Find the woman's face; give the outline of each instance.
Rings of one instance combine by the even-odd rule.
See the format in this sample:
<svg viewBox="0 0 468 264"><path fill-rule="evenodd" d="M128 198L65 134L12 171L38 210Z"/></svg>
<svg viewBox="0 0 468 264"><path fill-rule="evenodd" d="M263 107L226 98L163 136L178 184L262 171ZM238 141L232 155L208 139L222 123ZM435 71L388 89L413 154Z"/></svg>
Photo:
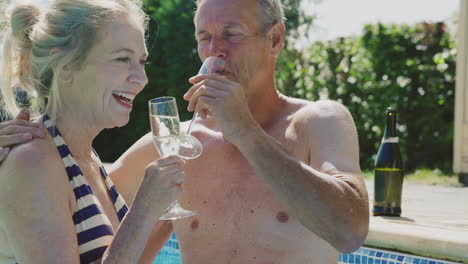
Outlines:
<svg viewBox="0 0 468 264"><path fill-rule="evenodd" d="M71 96L75 97L71 104L75 104L78 111L89 114L97 122L107 128L123 126L128 123L130 111L132 110L132 103L136 95L144 88L148 81L145 71L145 65L148 55L145 42L143 29L134 20L122 17L116 19L101 28L97 42L91 50L85 63L81 69L73 73L72 79Z"/></svg>

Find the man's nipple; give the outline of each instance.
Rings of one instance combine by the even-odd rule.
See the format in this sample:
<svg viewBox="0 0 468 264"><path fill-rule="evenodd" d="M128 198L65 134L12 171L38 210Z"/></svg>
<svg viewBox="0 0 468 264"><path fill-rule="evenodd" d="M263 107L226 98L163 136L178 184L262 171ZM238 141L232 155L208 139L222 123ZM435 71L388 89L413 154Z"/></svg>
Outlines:
<svg viewBox="0 0 468 264"><path fill-rule="evenodd" d="M195 220L192 220L190 227L191 227L191 230L194 230L198 229L199 225L199 221L197 219L193 219Z"/></svg>
<svg viewBox="0 0 468 264"><path fill-rule="evenodd" d="M281 223L287 223L289 219L289 217L288 213L284 212L285 211L281 211L279 212L278 212L276 216L277 220Z"/></svg>

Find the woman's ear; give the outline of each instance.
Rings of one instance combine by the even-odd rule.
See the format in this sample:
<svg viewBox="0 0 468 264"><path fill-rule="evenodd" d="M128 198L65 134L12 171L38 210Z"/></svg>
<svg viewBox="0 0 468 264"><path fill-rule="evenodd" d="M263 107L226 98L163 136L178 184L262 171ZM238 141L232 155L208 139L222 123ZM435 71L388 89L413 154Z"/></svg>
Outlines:
<svg viewBox="0 0 468 264"><path fill-rule="evenodd" d="M63 66L60 72L60 76L58 77L62 80L61 81L67 84L71 84L73 81L73 76L71 68L68 64Z"/></svg>
<svg viewBox="0 0 468 264"><path fill-rule="evenodd" d="M278 22L271 27L268 34L269 34L269 38L271 45L271 55L275 57L279 56L280 53L284 46L285 26L283 22Z"/></svg>
<svg viewBox="0 0 468 264"><path fill-rule="evenodd" d="M62 67L61 68L59 72L58 71L59 76L58 76L61 81L67 84L71 84L71 83L73 80L72 68L67 64ZM57 48L53 48L52 50L51 48L50 55L52 55L57 54L61 52L61 49ZM54 70L54 74L57 74L56 70Z"/></svg>

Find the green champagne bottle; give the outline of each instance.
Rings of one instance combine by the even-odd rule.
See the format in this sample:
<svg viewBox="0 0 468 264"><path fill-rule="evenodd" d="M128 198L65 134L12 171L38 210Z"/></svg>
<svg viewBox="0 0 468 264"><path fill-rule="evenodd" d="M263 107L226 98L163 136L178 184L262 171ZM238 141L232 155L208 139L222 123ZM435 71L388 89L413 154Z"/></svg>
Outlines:
<svg viewBox="0 0 468 264"><path fill-rule="evenodd" d="M395 108L388 107L386 111L386 116L387 122L383 138L376 157L374 177L374 198L373 215L397 216L401 216L401 207L402 187L404 175L402 160L398 141L399 141L396 131L397 117Z"/></svg>

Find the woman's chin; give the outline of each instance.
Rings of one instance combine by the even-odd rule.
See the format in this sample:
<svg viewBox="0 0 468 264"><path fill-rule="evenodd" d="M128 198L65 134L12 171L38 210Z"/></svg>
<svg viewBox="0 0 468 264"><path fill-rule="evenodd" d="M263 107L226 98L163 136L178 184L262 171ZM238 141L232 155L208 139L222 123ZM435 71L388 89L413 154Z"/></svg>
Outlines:
<svg viewBox="0 0 468 264"><path fill-rule="evenodd" d="M104 128L109 129L118 127L122 127L128 124L129 120L129 116L125 117L121 117L117 119L115 118L111 121L113 121L112 124L109 124Z"/></svg>

